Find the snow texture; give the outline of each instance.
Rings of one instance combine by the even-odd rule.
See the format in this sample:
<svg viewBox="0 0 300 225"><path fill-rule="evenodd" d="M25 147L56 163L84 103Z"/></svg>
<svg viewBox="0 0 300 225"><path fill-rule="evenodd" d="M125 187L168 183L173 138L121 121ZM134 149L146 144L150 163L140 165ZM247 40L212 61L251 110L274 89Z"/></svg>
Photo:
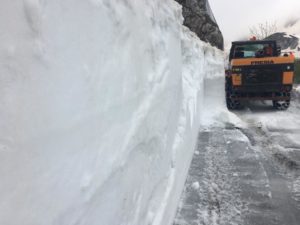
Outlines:
<svg viewBox="0 0 300 225"><path fill-rule="evenodd" d="M198 39L182 25L181 8L171 0L135 1L101 0L80 1L36 0L3 0L0 10L0 176L0 224L11 225L121 225L144 225L148 224L161 225L171 224L194 150L198 130L201 122L204 126L217 122L214 118L235 119L224 110L223 82L223 53ZM206 84L218 81L218 92L214 97L211 89L205 89ZM208 107L216 109L209 113L205 113L208 96L212 101ZM215 107L221 101L222 106Z"/></svg>

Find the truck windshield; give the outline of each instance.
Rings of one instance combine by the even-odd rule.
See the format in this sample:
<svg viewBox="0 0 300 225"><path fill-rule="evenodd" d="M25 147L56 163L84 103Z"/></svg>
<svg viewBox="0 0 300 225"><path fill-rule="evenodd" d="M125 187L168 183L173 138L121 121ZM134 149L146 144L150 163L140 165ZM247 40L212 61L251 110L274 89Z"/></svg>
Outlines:
<svg viewBox="0 0 300 225"><path fill-rule="evenodd" d="M274 47L272 44L268 43L266 44L250 44L238 45L234 46L233 53L233 58L245 58L264 57L269 57L274 55L274 50L273 52Z"/></svg>

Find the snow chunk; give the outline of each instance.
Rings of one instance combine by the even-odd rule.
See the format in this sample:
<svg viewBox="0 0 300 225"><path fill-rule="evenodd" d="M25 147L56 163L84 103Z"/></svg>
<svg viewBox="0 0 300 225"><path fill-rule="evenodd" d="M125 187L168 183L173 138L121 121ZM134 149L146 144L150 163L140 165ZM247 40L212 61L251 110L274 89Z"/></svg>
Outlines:
<svg viewBox="0 0 300 225"><path fill-rule="evenodd" d="M192 184L192 188L195 190L197 190L201 187L200 186L199 182L195 182Z"/></svg>

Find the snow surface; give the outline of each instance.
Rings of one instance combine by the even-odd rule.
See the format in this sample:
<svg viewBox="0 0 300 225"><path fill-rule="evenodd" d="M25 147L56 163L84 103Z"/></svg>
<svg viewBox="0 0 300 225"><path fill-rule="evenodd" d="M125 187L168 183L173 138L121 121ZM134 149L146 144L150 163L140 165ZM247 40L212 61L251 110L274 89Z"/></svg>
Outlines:
<svg viewBox="0 0 300 225"><path fill-rule="evenodd" d="M274 139L279 140L280 144L285 148L277 146L279 148L283 151L289 151L291 147L300 145L300 125L299 104L300 94L298 91L300 87L294 87L291 105L286 111L274 111L270 104L270 101L256 101L252 103L256 108L254 111L249 109L248 112L244 111L237 113L244 122L249 124L246 126L255 127L261 129L274 138ZM252 116L255 115L255 118ZM281 134L284 133L284 135Z"/></svg>
<svg viewBox="0 0 300 225"><path fill-rule="evenodd" d="M103 0L78 1L38 0L3 0L0 10L0 176L0 224L11 225L68 225L72 224L81 225L142 225L146 224L163 225L171 224L193 153L200 124L205 126L230 120L235 123L236 118L225 110L223 87L223 53L207 44L200 41L182 25L181 8L173 0L133 1Z"/></svg>

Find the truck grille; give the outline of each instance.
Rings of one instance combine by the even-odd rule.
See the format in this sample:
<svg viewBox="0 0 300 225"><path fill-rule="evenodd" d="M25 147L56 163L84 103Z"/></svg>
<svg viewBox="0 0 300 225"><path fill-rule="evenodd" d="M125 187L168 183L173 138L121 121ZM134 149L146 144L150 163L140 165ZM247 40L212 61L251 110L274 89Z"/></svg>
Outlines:
<svg viewBox="0 0 300 225"><path fill-rule="evenodd" d="M282 70L274 70L274 68L270 69L266 68L262 69L247 69L242 71L243 76L242 81L243 85L247 85L266 84L281 84L282 82Z"/></svg>

